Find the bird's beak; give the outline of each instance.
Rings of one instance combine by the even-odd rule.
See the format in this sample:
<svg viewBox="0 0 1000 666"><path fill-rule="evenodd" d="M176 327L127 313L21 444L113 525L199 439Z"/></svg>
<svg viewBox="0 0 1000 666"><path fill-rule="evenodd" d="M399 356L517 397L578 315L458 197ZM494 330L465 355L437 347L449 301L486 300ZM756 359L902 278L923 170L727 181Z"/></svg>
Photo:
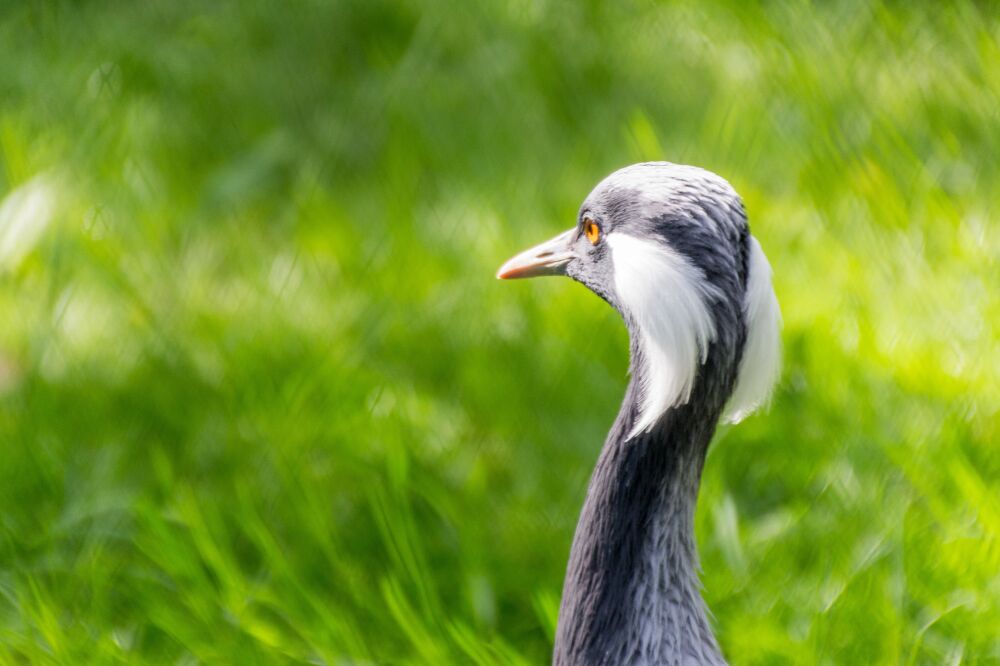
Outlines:
<svg viewBox="0 0 1000 666"><path fill-rule="evenodd" d="M508 279L525 278L549 275L564 275L566 266L575 255L571 249L570 245L575 229L570 229L553 238L516 255L501 266L497 273L497 279Z"/></svg>

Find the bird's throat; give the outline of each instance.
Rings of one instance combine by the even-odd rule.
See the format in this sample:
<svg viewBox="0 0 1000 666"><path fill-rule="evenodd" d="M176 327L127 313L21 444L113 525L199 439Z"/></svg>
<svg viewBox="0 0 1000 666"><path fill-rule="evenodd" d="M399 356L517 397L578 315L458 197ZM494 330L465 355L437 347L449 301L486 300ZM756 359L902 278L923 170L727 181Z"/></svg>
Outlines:
<svg viewBox="0 0 1000 666"><path fill-rule="evenodd" d="M621 411L605 443L592 476L571 549L560 612L554 658L556 665L637 664L681 663L724 664L709 625L699 591L697 555L693 527L694 513L704 457L722 406L703 381L688 404L668 410L650 430L630 438L637 411L639 372L634 372Z"/></svg>

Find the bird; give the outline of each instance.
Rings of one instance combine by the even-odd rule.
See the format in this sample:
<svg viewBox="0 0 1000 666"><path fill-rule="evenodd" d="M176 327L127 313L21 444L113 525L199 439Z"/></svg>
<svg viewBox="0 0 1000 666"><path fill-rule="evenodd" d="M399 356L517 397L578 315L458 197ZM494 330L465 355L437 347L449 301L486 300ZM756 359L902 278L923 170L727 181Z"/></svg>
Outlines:
<svg viewBox="0 0 1000 666"><path fill-rule="evenodd" d="M623 167L603 179L582 202L574 227L509 259L496 274L502 280L555 275L566 276L590 289L621 314L629 335L629 378L623 401L594 467L572 542L563 587L552 659L554 666L655 665L726 665L702 598L694 526L695 507L707 450L720 421L735 423L768 403L781 367L781 312L772 284L772 269L757 239L751 234L743 201L727 180L703 168L664 162L646 162Z"/></svg>

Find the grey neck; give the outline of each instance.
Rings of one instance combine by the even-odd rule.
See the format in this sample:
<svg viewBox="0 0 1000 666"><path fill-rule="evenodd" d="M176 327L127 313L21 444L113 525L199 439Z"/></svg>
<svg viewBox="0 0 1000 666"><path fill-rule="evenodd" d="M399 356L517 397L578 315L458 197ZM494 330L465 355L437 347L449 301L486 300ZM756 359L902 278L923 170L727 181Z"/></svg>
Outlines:
<svg viewBox="0 0 1000 666"><path fill-rule="evenodd" d="M584 666L634 664L725 664L711 630L699 589L697 553L693 527L694 514L704 457L732 381L707 381L717 356L711 353L688 404L667 411L649 432L628 438L637 414L641 365L633 348L632 378L619 414L599 456L574 537L564 585L553 662L558 666Z"/></svg>

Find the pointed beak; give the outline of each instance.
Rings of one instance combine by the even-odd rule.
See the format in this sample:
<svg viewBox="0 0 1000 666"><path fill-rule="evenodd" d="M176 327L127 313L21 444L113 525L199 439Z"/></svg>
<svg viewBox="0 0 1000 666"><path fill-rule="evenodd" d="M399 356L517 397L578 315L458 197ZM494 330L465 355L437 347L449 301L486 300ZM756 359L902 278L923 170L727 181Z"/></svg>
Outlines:
<svg viewBox="0 0 1000 666"><path fill-rule="evenodd" d="M564 275L566 266L575 255L571 249L570 245L575 229L570 229L553 238L516 255L501 266L497 273L497 278L502 280L534 277L548 275Z"/></svg>

